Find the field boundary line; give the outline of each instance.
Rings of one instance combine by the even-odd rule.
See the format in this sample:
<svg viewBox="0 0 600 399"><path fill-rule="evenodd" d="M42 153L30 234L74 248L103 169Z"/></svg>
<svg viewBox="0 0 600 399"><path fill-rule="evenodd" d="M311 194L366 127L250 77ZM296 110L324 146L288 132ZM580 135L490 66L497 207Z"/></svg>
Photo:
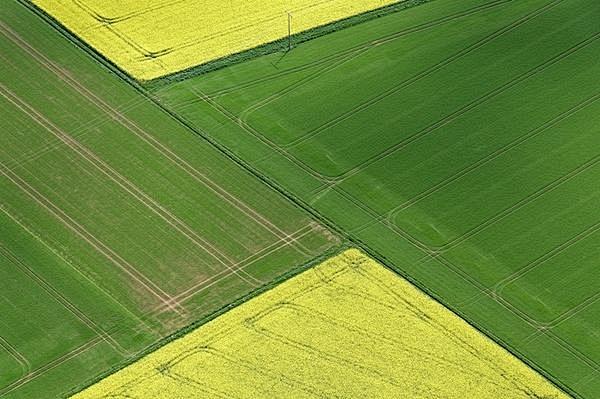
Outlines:
<svg viewBox="0 0 600 399"><path fill-rule="evenodd" d="M267 22L271 22L287 15L284 13L265 14L266 18L259 21L249 22L230 26L223 30L215 33L211 33L207 35L180 43L163 50L149 52L150 54L155 55L154 59L183 49L200 45L208 41L227 36L233 32L237 33L245 30L249 28L261 25ZM297 13L323 4L330 3L331 0L315 0L312 4L308 4L298 9L289 8L289 12L293 13ZM118 23L122 21L117 21L115 22L110 22L109 25L113 26L114 23ZM206 64L211 61L207 61L200 64ZM161 77L156 78L161 80Z"/></svg>
<svg viewBox="0 0 600 399"><path fill-rule="evenodd" d="M181 169L187 172L190 176L216 194L226 202L230 204L260 225L272 234L279 237L286 237L287 233L250 206L225 189L213 180L198 170L128 118L123 114L88 89L68 73L55 66L53 62L23 39L5 24L0 21L0 32L20 47L37 61L78 92L89 101L105 112L129 131L148 144Z"/></svg>
<svg viewBox="0 0 600 399"><path fill-rule="evenodd" d="M560 347L580 361L587 367L594 371L600 371L600 365L596 362L577 350L568 343L563 340L560 342L557 341L558 337L553 334L550 330L546 329L541 333L546 335L557 343ZM536 321L526 314L515 308L508 302L501 299L499 300L491 294L488 289L484 289L478 294L486 296L493 300L509 312L530 326L535 329L535 333L539 332L540 328ZM442 256L436 259L438 261L449 268L454 271L458 267L450 261ZM521 352L511 346L512 350L516 351L520 356L528 362L538 367L537 364L532 362L528 357L521 354ZM555 378L552 374L545 373L545 375L551 382ZM490 330L485 329L482 331L487 331L485 334L491 337L495 337ZM568 391L573 397L580 397L569 388ZM540 329L545 329L542 325ZM537 369L533 366L530 367Z"/></svg>
<svg viewBox="0 0 600 399"><path fill-rule="evenodd" d="M230 26L223 30L216 33L212 33L202 37L178 43L170 47L154 51L150 51L146 49L121 30L115 25L149 12L153 12L160 8L169 7L170 5L186 1L187 0L175 0L171 2L164 2L155 6L129 13L126 17L105 17L95 11L86 4L78 0L73 0L84 12L100 23L102 27L106 28L122 40L134 50L142 55L145 60L150 60L158 63L166 70L165 66L159 58L163 56L187 48L197 46L209 40L213 40L220 37L226 36L232 32L239 32L251 27L258 26L264 23L278 19L285 15L285 13L269 14L264 14L267 18L259 21L251 22ZM330 0L320 0L318 2L304 6L299 9L291 9L288 11L296 13L302 10L325 4L330 2ZM205 64L211 61L208 61L201 64Z"/></svg>
<svg viewBox="0 0 600 399"><path fill-rule="evenodd" d="M205 102L212 108L238 127L258 140L267 146L273 151L279 154L310 175L323 183L330 183L335 182L330 180L327 176L322 174L311 167L279 145L255 128L244 122L239 117L217 102L209 98L197 87L188 89L191 93L195 95L201 100ZM328 67L338 67L338 63ZM259 162L268 157L265 157L254 162ZM348 59L341 59L341 63L347 61Z"/></svg>
<svg viewBox="0 0 600 399"><path fill-rule="evenodd" d="M161 52L153 52L148 50L135 41L128 35L122 32L121 30L114 26L114 22L111 22L110 19L106 19L96 12L87 4L83 1L77 0L71 0L75 5L81 9L83 13L96 20L99 24L94 26L93 24L82 31L103 28L108 32L113 35L127 47L133 51L133 53L139 53L143 60L151 60L157 63L163 70L167 70L162 60L158 58Z"/></svg>
<svg viewBox="0 0 600 399"><path fill-rule="evenodd" d="M426 198L455 181L476 170L480 167L490 162L528 140L542 133L546 130L561 122L582 109L583 109L600 98L600 93L597 93L571 108L523 135L519 136L512 141L495 150L491 153L473 163L468 165L447 178L424 191L405 201L386 212L387 216L380 216L380 218L386 218L392 223L395 214L405 210L416 203ZM346 178L344 178L340 181L332 184L326 184L322 185L313 191L313 196L311 200L311 204L318 200L325 193L337 185L342 183ZM584 46L590 43L588 40L596 40L600 36L599 32L591 38L586 39ZM361 173L364 169L358 171L351 176ZM359 230L368 226L363 226L356 228ZM386 157L396 151L395 149ZM574 51L572 48L567 51Z"/></svg>
<svg viewBox="0 0 600 399"><path fill-rule="evenodd" d="M537 365L512 345L496 336L494 333L475 321L461 310L441 299L440 295L430 290L422 283L409 275L400 268L393 265L390 260L378 252L371 249L357 237L347 233L334 222L306 204L306 202L297 197L275 181L261 173L254 167L213 139L203 130L190 124L187 120L176 114L152 98L144 88L131 79L107 60L99 55L69 32L58 25L44 13L36 12L39 17L51 23L67 40L82 48L95 60L126 82L151 101L160 109L180 124L188 129L190 133L202 138L216 148L224 155L235 162L274 190L284 195L299 207L348 240L347 245L351 243L361 248L384 265L389 270L402 276L439 302L444 307L461 317L479 331L485 334L537 371L548 378L554 385L576 397L581 397L544 368ZM230 307L223 307L222 309L179 331L160 343L167 342L214 317ZM314 259L295 271L302 269L314 264ZM103 374L92 381L85 382L86 386L107 374ZM250 298L265 289L261 288L253 292ZM23 4L27 5L23 0L19 0ZM29 10L37 11L29 6ZM81 390L83 385L76 389ZM325 252L329 255L333 252ZM236 301L234 305L241 302ZM280 282L281 278L275 281Z"/></svg>
<svg viewBox="0 0 600 399"><path fill-rule="evenodd" d="M140 81L149 89L160 87L230 66L265 55L289 51L288 44L288 37L286 36L263 43L257 44L250 48L197 64L187 68L145 81ZM292 47L319 37L372 20L379 17L406 10L434 0L403 0L357 14L339 18L339 19L295 33L291 35ZM280 16L285 18L285 13Z"/></svg>
<svg viewBox="0 0 600 399"><path fill-rule="evenodd" d="M256 252L239 261L232 265L232 268L238 269L242 269L246 267L245 263L249 260L253 259L253 261L259 260L267 254L263 253L280 243L283 243L283 246L287 246L291 243L286 240L281 238ZM294 232L290 233L290 239L295 241L307 234L313 232L314 230L310 230L306 232L303 231L309 227L313 227L311 225L307 225ZM221 274L230 274L224 270L211 276L207 279L201 281L197 284L202 284ZM191 289L188 289L173 296L175 300L184 293L188 293ZM301 232L306 234L299 235L297 234ZM255 260L252 258L257 258L255 257L260 257Z"/></svg>
<svg viewBox="0 0 600 399"><path fill-rule="evenodd" d="M370 227L374 224L380 223L388 227L399 236L405 239L415 247L428 256L437 253L436 249L431 247L426 243L413 236L398 226L388 224L384 215L383 215L374 209L369 205L358 199L340 186L334 186L330 188L349 202L365 212L372 220L368 222ZM353 234L365 228L361 225L358 229L354 229L352 233Z"/></svg>
<svg viewBox="0 0 600 399"><path fill-rule="evenodd" d="M135 81L134 85L139 89L143 83L148 91L153 88L159 88L167 84L176 82L211 71L264 55L280 52L283 47L283 42L287 43L287 37L258 45L251 48L202 63L171 73L145 81ZM343 28L354 26L377 18L405 10L434 0L402 0L389 5L377 8L330 22L324 25L312 28L292 35L295 44L299 44L339 30ZM72 40L76 35L72 31L60 24L58 20L42 9L28 0L16 0L22 5L48 22L65 36L82 48L88 53L93 54L95 58L122 77L130 83L134 82L134 78L118 65L100 53L89 44L78 40ZM91 15L100 22L102 27L110 27L115 21L100 15ZM165 50L156 52L146 52L151 58L162 55ZM514 0L497 0L491 3L499 1L509 2ZM95 14L88 9L86 14Z"/></svg>
<svg viewBox="0 0 600 399"><path fill-rule="evenodd" d="M219 316L231 309L236 307L286 281L290 278L302 272L323 261L333 255L338 253L341 249L346 247L346 245L339 245L328 249L316 257L311 259L276 277L269 283L263 286L257 288L236 299L231 303L227 305L223 305L215 311L208 314L195 321L190 323L165 337L161 338L146 348L137 353L132 357L104 372L70 390L69 394L75 394L92 385L104 379L127 366L153 352L168 343L187 334Z"/></svg>
<svg viewBox="0 0 600 399"><path fill-rule="evenodd" d="M513 352L516 350L513 348L511 348L511 352ZM504 344L502 346L506 347L508 345ZM518 357L523 358L523 356L521 355ZM490 335L492 334L486 333L486 335ZM478 329L481 330L480 326ZM547 375L547 373L543 373L546 375ZM539 368L535 368L538 369L539 371ZM530 362L527 363L530 364Z"/></svg>
<svg viewBox="0 0 600 399"><path fill-rule="evenodd" d="M507 378L503 369L496 366L495 359L487 356L487 353L478 352L476 348L471 345L468 340L462 339L455 335L453 331L448 329L446 325L434 321L434 324L438 326L441 331L451 339L463 347L476 358L479 358L486 363L487 363L490 368L497 371L511 385L527 394L530 392L528 386L519 382ZM406 304L407 307L411 308L417 317L424 315L420 308L408 301L396 292L390 288L387 283L376 276L371 275L368 270L357 269L358 273L359 273L372 281L398 300ZM493 335L477 329L482 335L494 342ZM458 315L459 318L471 324L459 315ZM500 345L506 350L510 352L504 345Z"/></svg>
<svg viewBox="0 0 600 399"><path fill-rule="evenodd" d="M517 389L527 392L528 388L520 383L507 377L505 369L496 366L495 358L491 358L485 353L481 353L475 347L471 345L468 339L461 338L457 335L444 324L439 322L434 319L428 319L426 314L417 306L392 289L387 283L377 276L374 276L368 269L358 268L355 271L372 282L374 284L379 287L398 302L402 303L418 318L435 327L436 330L440 332L466 351L471 354L474 358L479 359L486 364L493 370L503 377L506 383L513 386ZM481 334L488 338L487 334Z"/></svg>
<svg viewBox="0 0 600 399"><path fill-rule="evenodd" d="M417 30L413 27L407 28L399 32L389 35L394 37L382 38L365 42L362 44L327 56L322 59L297 67L292 68L292 73L333 61L337 61L339 57L349 56L341 60L339 64L327 66L304 78L295 82L270 96L250 106L240 114L239 118L245 125L247 115L257 109L278 98L282 95L333 69L347 61L353 60L356 57L373 48L391 41L408 34L417 32L461 17L468 16L472 14L498 5L502 5L513 0L498 0L461 12L454 14L452 18L440 18L441 22L436 20L435 24L426 23L419 25ZM274 73L277 77L284 76L290 73L288 69L285 71ZM217 97L214 93L204 95L205 97L212 100ZM262 78L257 80L263 81L266 79ZM286 148L288 144L280 146Z"/></svg>
<svg viewBox="0 0 600 399"><path fill-rule="evenodd" d="M379 215L372 220L352 230L353 233L357 233L370 227L373 225L384 221L394 228L399 228L393 220L396 214L410 207L415 203L441 189L480 167L493 160L516 147L523 142L544 132L546 129L551 128L600 99L600 93L595 94L534 129L522 136L517 137L516 139L466 167L454 175L425 191L393 208L385 214L372 210L373 215ZM439 249L432 247L431 251L435 252ZM335 189L335 187L329 187L326 189ZM347 196L355 197L348 193ZM356 199L357 202L363 202Z"/></svg>
<svg viewBox="0 0 600 399"><path fill-rule="evenodd" d="M356 206L363 211L373 219L370 225L377 224L381 224L397 236L403 239L424 255L418 263L425 263L425 262L438 259L440 254L436 250L431 248L399 227L386 222L385 218L366 204L358 200L339 186L336 186L331 188L352 204ZM468 284L474 287L479 291L483 291L487 288L481 284L480 281L472 277L458 268L452 272ZM418 287L429 295L435 298L431 291L422 288L409 275L402 273L402 277L406 279ZM350 232L351 236L355 242L361 243L361 247L365 252L369 253L368 248L360 239L356 237L356 232ZM380 263L385 264L383 260L373 255L373 258L380 260ZM390 267L390 269L398 273L398 269Z"/></svg>

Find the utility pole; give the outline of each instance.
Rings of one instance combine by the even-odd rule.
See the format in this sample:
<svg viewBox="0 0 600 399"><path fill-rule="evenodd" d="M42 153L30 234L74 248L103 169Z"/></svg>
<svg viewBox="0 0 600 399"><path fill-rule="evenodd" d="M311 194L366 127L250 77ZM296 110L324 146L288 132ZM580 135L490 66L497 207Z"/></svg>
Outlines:
<svg viewBox="0 0 600 399"><path fill-rule="evenodd" d="M287 14L288 18L288 51L292 50L291 49L291 29L292 19L292 15L288 10Z"/></svg>

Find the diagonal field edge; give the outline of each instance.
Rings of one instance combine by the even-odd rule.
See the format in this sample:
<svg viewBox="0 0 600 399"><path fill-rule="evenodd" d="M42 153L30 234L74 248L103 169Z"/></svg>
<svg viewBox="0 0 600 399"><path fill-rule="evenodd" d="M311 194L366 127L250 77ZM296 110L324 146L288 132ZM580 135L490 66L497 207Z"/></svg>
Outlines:
<svg viewBox="0 0 600 399"><path fill-rule="evenodd" d="M269 187L282 194L297 206L304 210L352 244L359 247L370 256L378 261L388 269L404 278L434 299L447 309L460 317L476 329L510 352L529 366L544 376L557 387L577 399L583 399L580 395L542 367L532 361L517 349L502 340L452 305L444 302L439 295L428 289L425 285L396 267L384 256L368 246L359 238L347 232L334 222L270 178L264 175L252 166L225 147L217 142L202 130L193 126L177 114L166 108L152 96L148 89L144 87L124 73L117 67L61 25L56 20L37 8L26 0L16 0L40 18L54 27L67 40L83 50L112 73L119 77L162 110L166 114L188 129L192 133L209 143L221 153L257 178ZM216 317L232 307L236 306L253 296L265 291L271 287L266 287L253 292L252 296L247 296L225 307L206 318L193 323L161 341L140 356L148 353ZM86 383L71 391L74 393L98 381L109 374L126 365L121 365L100 377ZM303 267L308 268L316 263L310 262ZM286 274L285 278L291 277Z"/></svg>

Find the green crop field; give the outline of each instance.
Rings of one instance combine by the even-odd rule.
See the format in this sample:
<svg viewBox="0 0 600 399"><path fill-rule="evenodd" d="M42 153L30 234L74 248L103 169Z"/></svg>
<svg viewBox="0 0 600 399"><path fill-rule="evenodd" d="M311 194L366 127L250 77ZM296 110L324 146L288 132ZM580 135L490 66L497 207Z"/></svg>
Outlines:
<svg viewBox="0 0 600 399"><path fill-rule="evenodd" d="M0 398L48 398L60 396L136 356L163 337L230 304L311 261L339 242L336 235L161 109L137 89L80 48L32 10L14 1L3 1L0 9Z"/></svg>
<svg viewBox="0 0 600 399"><path fill-rule="evenodd" d="M298 45L289 52L272 54L172 84L153 85L153 95L201 133L209 136L262 174L377 253L383 259L540 370L578 398L600 398L600 272L600 100L600 2L593 0L437 0L371 21Z"/></svg>

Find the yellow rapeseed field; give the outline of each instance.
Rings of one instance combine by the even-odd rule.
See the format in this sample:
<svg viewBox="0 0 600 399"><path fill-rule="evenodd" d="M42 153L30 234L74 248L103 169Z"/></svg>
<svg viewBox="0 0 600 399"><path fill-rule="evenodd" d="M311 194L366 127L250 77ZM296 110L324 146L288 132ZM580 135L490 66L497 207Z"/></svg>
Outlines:
<svg viewBox="0 0 600 399"><path fill-rule="evenodd" d="M406 281L386 269L357 250L351 249L238 307L76 395L75 399L112 398L144 399L149 398L364 398L459 399L568 398L541 376Z"/></svg>
<svg viewBox="0 0 600 399"><path fill-rule="evenodd" d="M33 2L58 20L109 59L138 80L150 80L288 36L288 11L292 16L292 33L297 33L366 11L393 3L399 0L203 0L33 0Z"/></svg>

